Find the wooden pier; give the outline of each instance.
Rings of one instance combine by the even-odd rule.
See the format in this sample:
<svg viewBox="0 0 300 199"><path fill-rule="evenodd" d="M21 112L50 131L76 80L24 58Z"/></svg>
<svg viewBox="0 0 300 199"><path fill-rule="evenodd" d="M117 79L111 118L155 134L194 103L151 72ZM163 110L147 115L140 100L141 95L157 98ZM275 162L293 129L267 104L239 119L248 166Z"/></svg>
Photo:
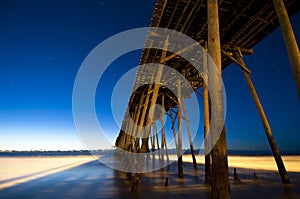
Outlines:
<svg viewBox="0 0 300 199"><path fill-rule="evenodd" d="M150 26L172 29L185 34L197 41L206 50L217 67L220 73L229 66L233 68L232 63L240 67L245 77L261 119L283 183L290 183L289 178L266 116L250 76L251 71L243 60L243 56L253 54L253 47L280 26L282 30L298 93L300 97L300 59L299 50L288 18L300 10L300 0L294 0L176 0L157 0ZM184 105L184 99L192 94L180 89L182 82L180 78L172 79L172 73L168 76L177 92L176 96L167 88L160 84L165 79L163 67L159 67L155 74L151 72L151 68L140 67L137 74L132 94L129 100L127 109L131 118L125 117L123 121L122 128L116 140L116 146L121 150L131 151L137 153L146 153L160 148L165 150L168 146L165 133L164 116L169 116L172 122L172 130L178 157L178 177L184 176L182 157L182 136L189 136L191 154L194 161L194 168L197 169L197 164L194 155L193 141L190 134L190 129L187 129L188 135L182 135L182 122L189 126L188 114ZM203 80L203 75L198 73L196 69L185 59L173 53L155 48L144 48L140 60L140 65L151 63L157 63L169 66L176 70L188 80L193 90L203 97L205 149L210 145L207 136L209 126L210 110L218 110L222 116L224 109L223 99L219 97L218 93L222 92L222 84L214 79ZM226 138L226 129L225 125L217 142L205 159L206 183L212 185L212 198L230 198L230 191L228 173ZM172 45L177 42L164 37L150 35L145 42L159 42L163 45ZM157 121L162 123L162 135L159 140L155 131ZM210 100L213 96L216 100L215 107L210 109ZM141 174L135 174L135 185L139 184ZM163 107L159 110L151 110L156 103ZM151 79L154 83L150 84L144 79L151 74ZM130 118L134 121L137 126L130 125ZM161 158L168 158L168 154L162 153ZM205 63L205 59L201 58L202 63ZM198 90L203 88L203 93ZM190 49L181 49L186 51Z"/></svg>

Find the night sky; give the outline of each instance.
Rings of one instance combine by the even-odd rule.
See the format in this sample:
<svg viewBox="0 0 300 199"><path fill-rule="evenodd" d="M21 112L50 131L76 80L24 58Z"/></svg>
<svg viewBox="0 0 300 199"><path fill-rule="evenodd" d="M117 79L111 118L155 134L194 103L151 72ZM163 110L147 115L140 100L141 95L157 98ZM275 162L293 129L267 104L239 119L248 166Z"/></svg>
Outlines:
<svg viewBox="0 0 300 199"><path fill-rule="evenodd" d="M25 1L1 0L0 5L0 103L0 150L61 150L84 149L78 137L74 124L72 114L72 91L76 74L81 64L90 51L102 41L119 32L134 28L149 26L155 4L155 0L135 0L127 1L121 0L91 1L60 1L50 0ZM300 150L300 106L289 62L279 27L254 48L254 55L245 56L246 63L252 71L251 76L268 118L276 140L281 150ZM238 66L233 64L223 71L223 80L225 85L227 97L227 109L226 124L229 149L269 150L269 146L258 114L241 70ZM97 91L96 98L97 113L107 119L106 125L107 133L113 144L118 131L111 117L110 110L110 97L114 85L125 72L139 64L141 51L134 51L121 57L112 64L101 80L102 84ZM291 18L296 38L299 45L300 31L300 12ZM99 104L104 104L107 109L97 108ZM198 138L204 130L200 128Z"/></svg>

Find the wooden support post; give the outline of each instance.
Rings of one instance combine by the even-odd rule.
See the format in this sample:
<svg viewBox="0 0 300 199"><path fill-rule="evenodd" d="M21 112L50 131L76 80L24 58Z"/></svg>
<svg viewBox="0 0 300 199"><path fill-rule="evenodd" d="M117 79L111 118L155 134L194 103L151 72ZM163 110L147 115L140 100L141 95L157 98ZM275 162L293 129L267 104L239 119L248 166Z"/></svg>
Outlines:
<svg viewBox="0 0 300 199"><path fill-rule="evenodd" d="M125 149L126 141L126 140L128 137L127 133L125 132L128 132L129 124L130 126L129 118L130 116L129 115L125 115L123 120L121 129L120 133L119 137L120 135L119 139L116 140L116 146L120 148ZM134 98L135 94L136 93L132 93L132 94L128 103L128 105L126 109L126 112L129 112L129 108ZM125 130L125 131L122 130L126 129Z"/></svg>
<svg viewBox="0 0 300 199"><path fill-rule="evenodd" d="M154 150L155 152L155 138L156 134L155 136L153 125L151 125L150 130L152 131L150 132L151 134L150 133L151 137L152 153L152 166L154 169L155 165L155 155Z"/></svg>
<svg viewBox="0 0 300 199"><path fill-rule="evenodd" d="M172 127L174 138L175 145L177 153L178 155L178 147L176 135L177 134L175 126L175 119L172 114L173 110L172 111L172 107L170 107L170 116L172 123Z"/></svg>
<svg viewBox="0 0 300 199"><path fill-rule="evenodd" d="M160 64L157 71L154 87L152 95L152 97L150 106L149 114L148 118L152 119L154 114L155 110L154 108L151 109L151 107L156 107L155 106L156 102L157 99L160 86L160 83L163 71L164 65L162 64ZM167 48L168 44L169 37L168 35L164 43L164 48ZM162 51L161 58L162 59L166 57L167 51L163 50L165 51ZM150 135L144 135L144 137L148 137ZM146 129L149 128L148 126ZM148 130L145 131L148 132Z"/></svg>
<svg viewBox="0 0 300 199"><path fill-rule="evenodd" d="M130 131L131 135L130 143L133 142L137 135L137 139L139 139L140 131L141 131L144 124L145 119L144 119L146 114L147 108L147 104L148 106L150 95L149 96L148 92L149 94L152 88L152 85L150 84L149 83L147 93L145 94L143 94L141 100L140 98L140 102L138 106L138 111L133 129ZM151 80L152 82L154 78L154 74L152 74ZM142 106L143 102L144 102L144 105L145 106ZM144 100L144 98L146 98L145 101L145 103ZM140 114L142 114L141 116L140 118ZM142 109L142 113L141 111Z"/></svg>
<svg viewBox="0 0 300 199"><path fill-rule="evenodd" d="M124 133L123 145L123 149L125 149L127 144L129 144L126 142L130 142L131 136L131 135L127 134L133 131L132 130L133 126L132 122L128 121L127 124L126 131Z"/></svg>
<svg viewBox="0 0 300 199"><path fill-rule="evenodd" d="M283 183L286 184L290 183L290 181L283 162L278 148L272 133L272 131L269 124L266 116L262 106L258 97L255 89L250 77L248 73L244 72L243 72L255 103L261 119L265 130L268 141L272 150L273 155L274 157Z"/></svg>
<svg viewBox="0 0 300 199"><path fill-rule="evenodd" d="M300 100L300 58L299 49L294 34L289 18L288 14L284 5L283 0L273 0L273 4L275 8L280 25L282 33L286 47L292 70L298 93L298 96Z"/></svg>
<svg viewBox="0 0 300 199"><path fill-rule="evenodd" d="M124 149L125 144L126 140L126 133L121 129L120 133L119 134L119 139L118 137L119 140L117 144L116 142L116 146L120 148ZM128 126L128 124L126 124L125 131L127 130Z"/></svg>
<svg viewBox="0 0 300 199"><path fill-rule="evenodd" d="M198 90L196 88L195 92L202 98L204 98L204 94L203 94Z"/></svg>
<svg viewBox="0 0 300 199"><path fill-rule="evenodd" d="M169 160L168 149L166 140L166 136L164 134L164 138L165 142L164 140L165 144L165 148L167 159L167 164L169 167Z"/></svg>
<svg viewBox="0 0 300 199"><path fill-rule="evenodd" d="M146 95L146 99L143 107L143 111L140 119L140 122L135 124L138 124L134 127L136 128L137 126L137 131L136 136L139 140L141 133L141 132L144 126L145 122L145 118L148 107L149 102L150 98L150 94L149 94L151 90L152 86L153 85L149 84L148 90ZM153 73L151 80L152 78L153 80L154 75ZM135 132L135 128L133 132L133 133Z"/></svg>
<svg viewBox="0 0 300 199"><path fill-rule="evenodd" d="M125 116L122 123L122 126L119 134L115 144L117 148L118 147L122 149L124 149L125 144L126 140L126 131L128 131L129 125L128 119ZM127 110L128 112L128 107Z"/></svg>
<svg viewBox="0 0 300 199"><path fill-rule="evenodd" d="M168 150L166 141L165 130L165 122L164 118L165 114L165 96L163 92L162 97L162 114L161 118L162 128L162 149L165 149L167 158L167 163L169 166L169 161ZM164 158L165 157L161 158L164 159Z"/></svg>
<svg viewBox="0 0 300 199"><path fill-rule="evenodd" d="M161 117L162 131L162 139L161 137L162 141L161 148L164 148L165 142L165 131L164 124L165 122L164 117L165 113L164 100L164 94L162 94L162 110Z"/></svg>
<svg viewBox="0 0 300 199"><path fill-rule="evenodd" d="M151 119L152 119L155 111L155 109L151 107L155 107L156 102L158 95L159 87L160 87L159 83L161 78L163 69L163 65L160 65L158 69L156 78L152 95L151 102L150 100L150 108L148 118ZM148 125L145 129L145 133L143 137L148 139L144 139L144 141L143 146L146 146L148 143L149 131L150 125ZM146 152L143 147L143 150L142 148L142 152ZM137 135L140 136L140 133ZM148 103L149 103L148 101L147 105L148 107Z"/></svg>
<svg viewBox="0 0 300 199"><path fill-rule="evenodd" d="M212 140L218 140L212 150L212 199L230 199L230 189L228 173L227 147L226 144L226 130L224 125L221 134L218 139L214 137L217 132L211 134ZM209 53L217 68L220 75L222 74L221 61L220 37L219 30L218 2L219 0L207 0L208 36L208 49ZM222 96L223 91L222 88L222 81L216 75L212 75L212 77L209 77L210 93L211 98L214 100L212 104L212 109L216 115L221 118L215 118L220 122L224 121L224 104ZM210 72L215 68L209 68Z"/></svg>
<svg viewBox="0 0 300 199"><path fill-rule="evenodd" d="M135 134L136 130L136 127L138 128L137 125L142 121L139 121L140 117L140 111L141 113L143 99L141 98L140 100L142 101L139 103L137 114L135 115L136 119L135 121L134 130L130 133L132 133L131 136L132 141L131 142L135 141L134 144L134 152L136 153L139 148L139 142L140 138L138 136L137 138Z"/></svg>
<svg viewBox="0 0 300 199"><path fill-rule="evenodd" d="M136 111L134 112L136 112L134 124L133 123L130 127L130 136L131 138L129 144L130 144L134 141L137 128L139 128L139 123L141 123L140 118L141 111L143 107L142 106L145 96L144 93L140 99L139 105L136 107ZM137 146L138 143L136 143L135 146ZM137 139L139 139L138 137ZM136 148L138 147L134 147Z"/></svg>
<svg viewBox="0 0 300 199"><path fill-rule="evenodd" d="M209 122L210 118L209 107L209 103L208 88L206 84L204 84L203 87L203 91L204 99L203 97L204 113L204 142L205 160L205 183L207 184L211 184L211 156L210 152L211 148L210 146L209 129Z"/></svg>
<svg viewBox="0 0 300 199"><path fill-rule="evenodd" d="M140 139L141 132L144 126L145 122L145 118L148 106L150 96L149 92L150 93L152 85L151 84L147 85L149 86L147 91L146 98L144 105L143 110L139 123L136 123L135 127L136 129L137 127L137 131L136 135L133 136L133 140L135 136L137 141L138 140ZM140 173L136 173L134 176L134 184L135 186L139 186L141 178L141 174ZM142 167L144 160L139 160L138 158L137 163L138 161L138 167ZM147 149L143 148L140 152L146 152ZM151 79L153 80L154 76L154 74L153 74ZM136 145L140 143L136 141ZM147 131L149 131L148 127L146 130ZM134 129L133 133L135 133L135 129ZM145 140L141 141L144 142L145 142ZM147 143L148 145L148 141L147 139ZM140 118L138 117L137 117L138 119ZM140 108L141 110L141 105ZM138 157L140 157L139 155ZM143 146L143 143L142 144Z"/></svg>
<svg viewBox="0 0 300 199"><path fill-rule="evenodd" d="M134 147L133 145L133 141L134 141L136 125L137 125L139 121L139 117L141 110L141 106L145 97L146 96L142 95L138 106L136 106L133 118L136 121L128 121L129 125L128 130L124 138L124 150L126 150L130 152L136 152L137 150L137 144L136 142ZM134 165L134 161L136 161L132 158L129 158L129 161L128 158L129 157L124 157L124 159L122 159L126 162L123 162L125 166L129 169L133 167Z"/></svg>
<svg viewBox="0 0 300 199"><path fill-rule="evenodd" d="M153 121L153 125L154 135L156 139L157 150L161 149L158 147L160 146L159 143L158 133L156 123L156 121ZM160 152L159 154L158 152L159 160L161 160Z"/></svg>
<svg viewBox="0 0 300 199"><path fill-rule="evenodd" d="M258 96L250 76L246 71L243 71L245 78L251 93L262 122L265 130L266 135L272 151L274 157L278 168L279 173L281 177L283 183L286 184L290 183L290 181L286 170L282 159L280 153L273 135L272 131L265 113ZM241 64L245 65L245 63L243 59L239 54L240 53L236 53L237 58Z"/></svg>
<svg viewBox="0 0 300 199"><path fill-rule="evenodd" d="M152 126L151 135L151 141L152 151L156 150L155 149L155 136L153 128L153 124ZM151 128L151 127L150 126L150 128Z"/></svg>
<svg viewBox="0 0 300 199"><path fill-rule="evenodd" d="M208 70L207 55L204 55L203 58L203 70L204 74L203 93L203 99L204 119L204 142L205 162L205 184L210 185L211 183L211 157L210 150L211 150L209 134L209 122L210 118L209 103L208 83Z"/></svg>
<svg viewBox="0 0 300 199"><path fill-rule="evenodd" d="M193 144L193 140L192 139L190 126L187 114L186 105L185 107L184 99L182 99L182 105L184 113L184 117L186 122L186 124L189 140L191 152L192 157L193 161L193 166L195 170L199 169L197 168L197 164L196 160L195 155Z"/></svg>
<svg viewBox="0 0 300 199"><path fill-rule="evenodd" d="M203 97L204 115L204 143L205 161L205 184L211 184L211 176L210 151L211 150L209 134L208 135L209 127L209 107L208 90L207 85L204 84L203 87L203 91L204 99Z"/></svg>
<svg viewBox="0 0 300 199"><path fill-rule="evenodd" d="M180 76L178 79L177 95L178 101L177 108L179 109L177 110L178 126L178 175L179 177L183 177L183 168L182 151L182 122L181 105L181 101L182 97L181 96L181 85Z"/></svg>
<svg viewBox="0 0 300 199"><path fill-rule="evenodd" d="M238 175L236 168L234 168L234 182L241 182L241 181Z"/></svg>
<svg viewBox="0 0 300 199"><path fill-rule="evenodd" d="M160 64L156 75L155 82L150 103L150 108L148 118L151 120L153 117L155 110L155 109L151 107L155 107L156 101L158 96L158 92L160 87L160 82L163 71L163 69L164 65ZM141 124L138 129L137 138L138 140L141 136L141 132L143 127L144 127L145 117L146 112L148 108L150 92L149 93L150 89L147 94L147 96L144 109L143 114L141 118ZM142 141L142 147L140 152L143 153L147 152L148 145L148 141L150 129L150 125L149 125L144 129L144 133ZM137 180L135 184L139 184L141 179L140 175L142 175L139 173L134 175L136 180ZM161 57L163 58L165 57L167 52L163 50ZM138 160L138 165L142 166L144 160ZM168 43L168 39L169 37L168 36L165 42L165 48L167 47ZM154 127L157 132L155 121L154 123ZM157 142L158 142L158 136L156 134ZM156 144L159 148L159 143ZM159 158L160 160L160 156L159 154Z"/></svg>
<svg viewBox="0 0 300 199"><path fill-rule="evenodd" d="M162 161L164 161L164 156L165 140L165 136L164 121L164 113L165 115L164 110L164 94L162 94L162 106L161 119L161 123L162 127L161 132L161 151Z"/></svg>

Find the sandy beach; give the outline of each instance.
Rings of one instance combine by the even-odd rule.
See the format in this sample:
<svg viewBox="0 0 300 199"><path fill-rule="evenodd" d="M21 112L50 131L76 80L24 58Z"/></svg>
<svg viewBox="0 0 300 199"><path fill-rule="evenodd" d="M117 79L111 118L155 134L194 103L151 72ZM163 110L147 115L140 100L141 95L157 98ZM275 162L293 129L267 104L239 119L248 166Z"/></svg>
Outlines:
<svg viewBox="0 0 300 199"><path fill-rule="evenodd" d="M277 171L277 167L273 156L248 156L234 155L230 155L232 156L228 156L228 161L229 167L243 168L248 169L258 170L262 170ZM282 156L282 158L288 171L291 172L300 172L300 156L290 155L288 156ZM204 164L204 156L202 155L196 155L197 163ZM183 155L183 161L186 162L191 162L192 164L192 160L190 155ZM172 159L177 159L173 155Z"/></svg>
<svg viewBox="0 0 300 199"><path fill-rule="evenodd" d="M198 171L194 171L189 156L184 156L184 170L185 176L181 180L177 176L177 167L176 162L167 167L162 171L151 172L143 174L140 187L131 192L131 181L122 173L116 171L104 165L90 156L83 156L57 157L0 157L0 198L144 198L210 198L210 191L209 187L204 185L204 174L203 157L198 156ZM279 175L276 170L276 166L271 156L229 156L231 196L233 198L300 198L300 156L283 156L292 184L283 186ZM240 178L241 182L237 183L233 181L233 167L236 167ZM253 180L253 174L254 170L259 180ZM165 187L165 179L168 178L169 185Z"/></svg>

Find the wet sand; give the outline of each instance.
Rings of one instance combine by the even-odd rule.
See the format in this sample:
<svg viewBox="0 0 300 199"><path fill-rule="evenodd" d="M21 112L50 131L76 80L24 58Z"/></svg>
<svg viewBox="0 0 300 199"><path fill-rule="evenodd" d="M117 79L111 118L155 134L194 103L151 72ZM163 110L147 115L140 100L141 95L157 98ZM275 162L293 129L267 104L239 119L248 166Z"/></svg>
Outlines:
<svg viewBox="0 0 300 199"><path fill-rule="evenodd" d="M0 190L20 183L25 182L55 173L63 171L80 165L90 161L95 160L90 156L58 156L54 157L50 156L43 156L39 157L0 157Z"/></svg>
<svg viewBox="0 0 300 199"><path fill-rule="evenodd" d="M201 163L202 157L198 157L198 171L194 171L191 163L187 162L184 163L184 170L185 176L180 180L177 176L177 166L175 162L161 171L150 172L142 175L142 179L140 187L131 192L131 182L124 174L107 167L96 160L89 156L76 156L72 157L0 157L0 198L90 198L156 198L210 198L210 188L204 185L204 167ZM287 168L296 171L289 173L292 185L282 185L279 174L272 168L274 163L272 157L258 156L253 157L245 156L229 156L229 164L237 168L241 183L235 183L233 180L233 168L230 168L230 172L231 194L232 198L300 198L300 156L287 156L283 158L286 164ZM259 181L253 179L253 172L256 172ZM165 187L165 181L168 177L169 185ZM183 160L190 161L189 156L185 156ZM263 165L263 170L259 168Z"/></svg>

